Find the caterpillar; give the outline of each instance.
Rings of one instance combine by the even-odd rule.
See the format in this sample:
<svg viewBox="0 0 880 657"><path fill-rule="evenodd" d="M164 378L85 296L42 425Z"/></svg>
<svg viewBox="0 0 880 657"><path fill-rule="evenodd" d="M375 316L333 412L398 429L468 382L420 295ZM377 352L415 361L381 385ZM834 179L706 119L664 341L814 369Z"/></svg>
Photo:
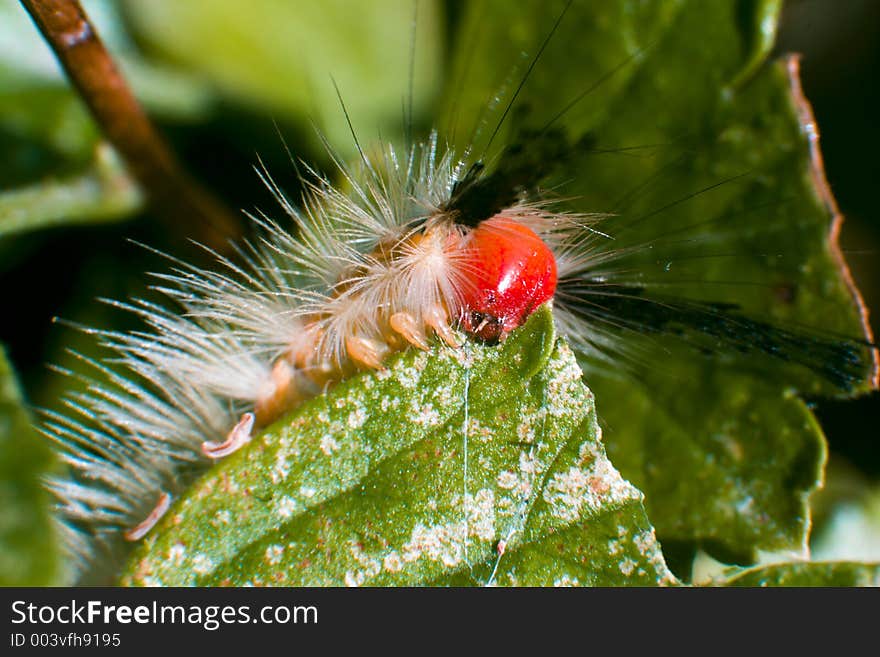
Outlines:
<svg viewBox="0 0 880 657"><path fill-rule="evenodd" d="M458 149L434 131L424 142L400 150L390 145L362 149L353 131L359 157L350 165L335 156L339 185L305 165L303 198L292 203L266 170L260 172L290 221L286 224L263 214L249 215L261 236L239 247L233 257L216 254L217 266L209 271L172 258L173 271L155 274L166 304L143 300L110 303L141 318L147 329L130 333L87 328L114 356L106 362L89 362L102 378L68 400L69 413L47 411L41 430L58 445L73 473L48 484L58 500L61 531L82 572L105 553L118 553L124 540L139 540L196 472L247 444L252 433L333 384L366 369L381 368L390 352L427 348L433 336L455 349L462 339L500 342L543 303L552 303L558 329L583 357L586 368L626 370L625 361L640 359L642 349L666 349L654 336L684 337L687 347L710 354L761 355L836 390L855 388L865 379L866 363L875 357L870 339L791 326L756 316L714 288L708 298L676 294L644 274L654 267L656 245L677 246L675 232L691 228L701 236L684 247L705 246L718 237L683 219L655 240L625 242L631 227L742 179L739 174L700 184L645 213L578 211L586 202L557 195L558 175L604 149L592 132L570 130L554 117L571 109L567 101L554 103L547 117L523 119L529 108L517 103L519 90L530 81L524 71L490 126L487 145ZM568 2L530 54L530 72L564 20ZM495 153L489 149L502 127L511 129ZM620 335L631 335L647 341L629 347ZM638 197L639 187L626 180L620 184ZM621 65L640 55L637 49Z"/></svg>

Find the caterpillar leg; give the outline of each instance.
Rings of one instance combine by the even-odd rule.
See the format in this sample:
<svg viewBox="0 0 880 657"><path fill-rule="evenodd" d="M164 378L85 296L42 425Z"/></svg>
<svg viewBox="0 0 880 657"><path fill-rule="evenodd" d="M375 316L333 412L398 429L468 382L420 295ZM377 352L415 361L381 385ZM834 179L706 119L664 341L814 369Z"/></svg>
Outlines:
<svg viewBox="0 0 880 657"><path fill-rule="evenodd" d="M291 346L284 359L294 367L296 371L304 377L307 381L298 381L299 387L305 388L301 395L302 399L323 388L329 383L333 382L339 378L339 371L334 365L331 359L320 357L319 346L323 336L323 331L317 323L311 323L304 328L303 332ZM294 405L290 404L288 408Z"/></svg>
<svg viewBox="0 0 880 657"><path fill-rule="evenodd" d="M389 324L392 329L406 340L410 344L422 350L429 350L428 340L422 327L418 321L412 314L405 312L393 313L389 319Z"/></svg>
<svg viewBox="0 0 880 657"><path fill-rule="evenodd" d="M296 369L284 358L280 358L274 365L265 392L256 400L254 411L256 425L261 426L267 425L304 400L303 381L297 379Z"/></svg>
<svg viewBox="0 0 880 657"><path fill-rule="evenodd" d="M235 452L251 440L251 435L255 420L255 413L245 413L229 433L225 441L221 442L207 441L203 442L201 447L204 454L209 457L215 459L223 457Z"/></svg>
<svg viewBox="0 0 880 657"><path fill-rule="evenodd" d="M381 369L383 360L389 350L386 344L377 340L355 336L350 336L345 339L346 351L351 359L357 363L370 369Z"/></svg>
<svg viewBox="0 0 880 657"><path fill-rule="evenodd" d="M160 496L156 505L144 520L139 524L123 533L123 538L127 541L137 541L147 534L160 520L170 507L171 498L168 493L163 492Z"/></svg>
<svg viewBox="0 0 880 657"><path fill-rule="evenodd" d="M447 311L439 304L433 304L427 308L423 315L424 321L445 343L451 347L458 348L462 344L449 324L449 319Z"/></svg>

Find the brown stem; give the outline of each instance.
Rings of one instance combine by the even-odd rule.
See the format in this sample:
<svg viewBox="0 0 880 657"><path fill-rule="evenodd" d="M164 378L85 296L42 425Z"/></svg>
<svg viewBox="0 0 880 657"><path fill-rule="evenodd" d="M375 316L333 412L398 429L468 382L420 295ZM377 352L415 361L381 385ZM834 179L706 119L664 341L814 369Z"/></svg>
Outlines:
<svg viewBox="0 0 880 657"><path fill-rule="evenodd" d="M189 225L194 237L216 249L226 250L229 239L240 233L240 222L231 212L185 172L152 124L130 90L87 16L77 0L20 0L53 50L67 75L87 105L106 137L123 157L130 171L147 193L151 206L158 215L176 225Z"/></svg>

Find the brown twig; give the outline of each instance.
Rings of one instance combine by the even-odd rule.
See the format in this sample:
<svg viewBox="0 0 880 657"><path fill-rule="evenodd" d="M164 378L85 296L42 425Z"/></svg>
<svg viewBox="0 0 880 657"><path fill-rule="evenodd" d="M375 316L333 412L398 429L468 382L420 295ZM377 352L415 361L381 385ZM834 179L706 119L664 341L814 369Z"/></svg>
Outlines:
<svg viewBox="0 0 880 657"><path fill-rule="evenodd" d="M71 82L76 88L106 137L123 157L130 171L146 192L152 207L159 216L178 225L190 225L196 239L216 249L226 250L229 238L240 234L240 222L228 209L184 171L135 98L78 1L74 0L20 0L53 50Z"/></svg>

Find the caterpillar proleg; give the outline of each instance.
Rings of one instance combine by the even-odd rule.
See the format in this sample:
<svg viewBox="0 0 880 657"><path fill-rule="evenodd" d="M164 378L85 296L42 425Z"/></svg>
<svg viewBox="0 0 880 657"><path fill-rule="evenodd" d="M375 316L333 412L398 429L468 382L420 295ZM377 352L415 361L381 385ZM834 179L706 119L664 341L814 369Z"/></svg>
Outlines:
<svg viewBox="0 0 880 657"><path fill-rule="evenodd" d="M743 171L740 160L728 166L722 156L738 138L761 142L760 123L737 119L694 128L710 153L694 153L687 136L638 172L639 179L615 179L602 199L584 187L616 170L591 163L600 156L623 158L657 150L655 127L635 123L631 139L599 130L610 113L636 114L635 102L607 108L591 95L596 88L634 86L633 97L661 93L629 68L651 57L655 27L606 67L590 71L585 58L575 88L551 97L533 79L552 50L574 43L568 3L556 4L516 65L480 92L483 111L473 125L434 128L423 140L401 146L383 142L363 147L352 126L357 155L350 163L327 148L336 170L332 178L302 162L303 196L291 200L264 167L258 172L283 209L280 218L259 212L248 215L257 235L228 255L215 254L210 270L169 256L170 269L154 274L155 289L165 300L110 301L113 306L140 317L145 328L130 332L87 328L112 354L106 361L89 361L96 378L68 400L69 413L47 412L40 428L57 445L72 474L51 479L63 531L83 573L95 559L115 559L125 540L140 540L199 471L247 446L253 436L303 403L362 371L380 369L391 354L440 342L456 350L467 340L500 343L542 305L551 303L557 330L579 354L588 378L639 379L633 364L655 372L677 357L696 369L715 360L745 371L771 367L790 390L839 394L876 385L876 353L866 323L851 331L859 295L849 281L836 285L852 312L820 329L801 325L793 299L773 304L799 270L807 279L799 294L817 299L828 253L784 261L786 229L741 219L780 201L777 171ZM750 74L737 65L716 100L718 115L735 112L725 104ZM742 280L728 281L714 262L746 258ZM686 184L665 188L664 176L683 170ZM716 194L723 210L706 219L701 214ZM804 136L787 137L789 150L808 147ZM798 232L813 235L815 227L791 217ZM475 101L464 99L445 115L451 118ZM651 25L667 26L669 19L662 10ZM681 112L684 100L660 97ZM725 238L737 247L727 253ZM769 78L786 74L776 67Z"/></svg>

